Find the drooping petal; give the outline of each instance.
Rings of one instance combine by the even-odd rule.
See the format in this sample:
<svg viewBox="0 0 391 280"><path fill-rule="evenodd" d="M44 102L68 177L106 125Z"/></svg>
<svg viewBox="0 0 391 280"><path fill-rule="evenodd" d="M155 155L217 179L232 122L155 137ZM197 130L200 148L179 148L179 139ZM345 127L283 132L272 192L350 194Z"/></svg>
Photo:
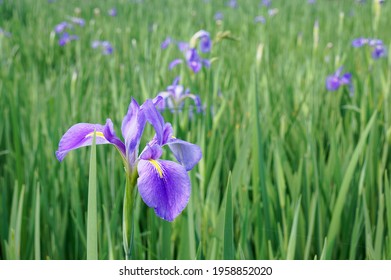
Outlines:
<svg viewBox="0 0 391 280"><path fill-rule="evenodd" d="M157 160L146 160L140 159L138 166L138 172L139 176L137 183L139 192L144 202L150 207L154 209L157 216L168 221L173 221L184 209L188 203L191 191L191 186L189 177L184 167L183 166L171 161Z"/></svg>
<svg viewBox="0 0 391 280"><path fill-rule="evenodd" d="M202 153L201 148L197 145L190 143L180 139L174 138L172 138L165 144L168 145L170 149L173 153L178 162L184 166L187 171L191 170L199 161L202 157Z"/></svg>
<svg viewBox="0 0 391 280"><path fill-rule="evenodd" d="M96 133L96 144L109 144L110 142L105 138L104 133L105 126L98 124L82 123L78 123L69 128L67 132L63 135L59 143L58 151L57 149L56 154L57 159L61 162L64 158L70 151L81 147L88 146L92 144L93 135L95 129Z"/></svg>

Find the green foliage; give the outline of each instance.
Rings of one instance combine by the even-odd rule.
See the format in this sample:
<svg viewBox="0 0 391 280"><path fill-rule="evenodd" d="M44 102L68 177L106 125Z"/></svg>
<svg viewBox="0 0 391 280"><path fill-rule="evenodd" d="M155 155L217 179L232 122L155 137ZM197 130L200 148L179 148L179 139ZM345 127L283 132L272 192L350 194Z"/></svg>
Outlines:
<svg viewBox="0 0 391 280"><path fill-rule="evenodd" d="M310 6L306 0L272 1L278 13L271 18L264 7L258 7L260 0L240 1L237 10L226 6L224 1L178 0L63 1L3 1L0 5L0 28L12 33L10 37L0 35L0 259L126 259L255 259L391 259L391 159L389 151L391 140L390 100L391 80L391 56L374 61L368 48L352 48L351 41L358 37L380 38L391 49L389 26L391 5L382 5L379 19L373 22L372 3L360 4L353 0L339 1L320 1ZM96 146L96 159L89 164L90 147L71 152L61 164L54 155L63 132L77 122L104 123L107 116L112 119L118 134L131 97L141 102L164 90L179 73L183 85L199 96L206 107L204 114L187 115L190 102L177 115L164 111L165 120L172 123L176 137L198 144L203 152L203 158L189 174L192 184L192 195L185 211L172 224L161 220L142 201L137 192L134 205L124 208L124 193L132 197L134 192L124 191L127 180L120 157L112 146ZM184 63L169 71L168 63L182 55L173 44L163 51L159 46L167 36L186 42L200 29L207 30L215 40L210 57L214 58L211 67L193 75ZM81 38L60 48L53 27L72 16L80 16L86 20L86 26L71 30ZM325 88L325 78L342 65L353 77L354 95L350 96L346 87L329 93ZM133 226L132 232L125 230L132 250L124 254L122 216L129 211L134 220L125 224ZM97 39L112 42L114 54L106 57L90 46ZM96 206L89 204L89 182L96 190ZM314 37L313 27L317 19L319 23L319 42ZM116 17L107 16L107 11L114 6L119 11ZM254 17L260 15L266 18L266 24L254 23ZM215 21L212 16L219 11L223 13L224 21ZM91 176L90 168L96 167L96 182ZM147 126L145 142L154 131ZM259 44L263 46L261 57L256 58ZM95 210L96 221L90 219Z"/></svg>

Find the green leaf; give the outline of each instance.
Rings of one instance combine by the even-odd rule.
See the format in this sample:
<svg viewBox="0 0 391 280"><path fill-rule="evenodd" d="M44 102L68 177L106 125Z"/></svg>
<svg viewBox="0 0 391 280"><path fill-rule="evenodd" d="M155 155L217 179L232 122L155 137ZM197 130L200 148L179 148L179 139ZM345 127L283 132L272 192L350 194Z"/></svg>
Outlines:
<svg viewBox="0 0 391 280"><path fill-rule="evenodd" d="M96 131L94 130L93 142L92 143L90 161L89 179L88 194L88 202L87 225L87 260L98 260L98 243L97 220L97 190L96 157Z"/></svg>

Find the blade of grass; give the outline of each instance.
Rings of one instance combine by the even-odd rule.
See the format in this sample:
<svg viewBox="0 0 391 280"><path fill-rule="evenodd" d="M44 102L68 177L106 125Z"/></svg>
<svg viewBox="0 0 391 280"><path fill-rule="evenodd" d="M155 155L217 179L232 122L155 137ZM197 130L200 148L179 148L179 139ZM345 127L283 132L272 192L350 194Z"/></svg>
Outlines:
<svg viewBox="0 0 391 280"><path fill-rule="evenodd" d="M97 238L98 240L97 215L97 182L96 175L97 177L96 170L96 131L94 131L93 140L91 148L90 166L89 175L88 198L87 228L87 260L98 260L98 244Z"/></svg>
<svg viewBox="0 0 391 280"><path fill-rule="evenodd" d="M334 208L327 236L328 240L326 254L326 258L331 258L334 247L335 240L339 231L340 227L341 219L341 214L343 210L351 181L353 177L356 166L358 162L359 158L363 151L365 146L366 140L370 131L376 120L377 112L375 111L372 116L367 125L352 155L340 188Z"/></svg>
<svg viewBox="0 0 391 280"><path fill-rule="evenodd" d="M291 260L292 260L295 258L295 254L297 235L297 231L298 221L300 209L301 203L300 205L301 199L300 197L298 201L299 202L297 202L292 226L289 240L287 252L286 259Z"/></svg>
<svg viewBox="0 0 391 280"><path fill-rule="evenodd" d="M38 182L36 189L36 193L35 210L35 214L34 233L34 240L35 258L36 260L40 260L41 259L40 242L40 185Z"/></svg>
<svg viewBox="0 0 391 280"><path fill-rule="evenodd" d="M228 182L226 190L225 216L224 231L224 252L223 252L225 261L226 260L230 260L234 259L235 255L234 243L233 222L233 205L232 200L231 177L231 172L229 175Z"/></svg>

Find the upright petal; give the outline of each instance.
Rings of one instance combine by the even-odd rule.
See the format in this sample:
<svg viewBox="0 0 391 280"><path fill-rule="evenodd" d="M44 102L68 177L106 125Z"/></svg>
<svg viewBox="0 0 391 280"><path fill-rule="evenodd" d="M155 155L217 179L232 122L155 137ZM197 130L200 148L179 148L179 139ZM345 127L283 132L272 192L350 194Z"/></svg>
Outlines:
<svg viewBox="0 0 391 280"><path fill-rule="evenodd" d="M105 126L98 124L82 123L78 123L69 128L67 132L63 135L59 143L58 151L57 149L56 154L57 159L61 162L64 158L70 151L81 147L88 146L92 144L93 135L95 129L96 133L96 144L106 144L111 143L104 137L104 132Z"/></svg>
<svg viewBox="0 0 391 280"><path fill-rule="evenodd" d="M131 166L134 164L137 157L139 143L145 126L146 120L144 115L141 111L140 107L136 101L132 98L131 102L129 106L128 111L123 120L121 128L122 134L125 140L126 154L128 161Z"/></svg>
<svg viewBox="0 0 391 280"><path fill-rule="evenodd" d="M191 191L191 186L189 177L184 167L172 161L156 160L145 160L141 159L138 165L138 170L139 176L137 183L139 192L144 202L150 207L154 209L157 216L168 221L172 221L181 213L188 203Z"/></svg>
<svg viewBox="0 0 391 280"><path fill-rule="evenodd" d="M157 110L153 101L149 99L147 99L141 107L140 110L143 114L145 116L145 120L149 122L154 128L155 129L158 142L158 144L161 144L162 142L164 124L164 120L162 116L158 110ZM159 104L160 102L159 100L155 100L155 103Z"/></svg>

